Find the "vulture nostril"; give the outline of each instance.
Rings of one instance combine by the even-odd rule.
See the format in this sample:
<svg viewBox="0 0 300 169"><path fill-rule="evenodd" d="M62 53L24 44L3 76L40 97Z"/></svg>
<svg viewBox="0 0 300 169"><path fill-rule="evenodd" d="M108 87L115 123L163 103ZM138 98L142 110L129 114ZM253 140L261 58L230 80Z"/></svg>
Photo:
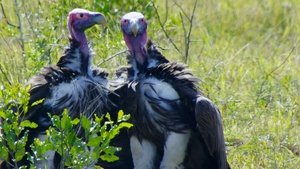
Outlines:
<svg viewBox="0 0 300 169"><path fill-rule="evenodd" d="M97 17L100 17L101 15L102 14L98 13L94 15Z"/></svg>

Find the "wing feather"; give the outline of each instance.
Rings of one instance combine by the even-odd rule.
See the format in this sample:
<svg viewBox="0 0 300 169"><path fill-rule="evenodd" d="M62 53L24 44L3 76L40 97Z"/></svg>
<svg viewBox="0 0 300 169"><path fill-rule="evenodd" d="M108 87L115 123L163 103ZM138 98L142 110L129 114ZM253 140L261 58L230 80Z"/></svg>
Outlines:
<svg viewBox="0 0 300 169"><path fill-rule="evenodd" d="M218 165L218 168L223 169L227 168L227 162L225 148L224 138L223 131L222 122L219 110L218 109L210 100L202 96L199 96L196 101L195 113L198 131L199 131L208 149L209 154L214 157L217 161Z"/></svg>

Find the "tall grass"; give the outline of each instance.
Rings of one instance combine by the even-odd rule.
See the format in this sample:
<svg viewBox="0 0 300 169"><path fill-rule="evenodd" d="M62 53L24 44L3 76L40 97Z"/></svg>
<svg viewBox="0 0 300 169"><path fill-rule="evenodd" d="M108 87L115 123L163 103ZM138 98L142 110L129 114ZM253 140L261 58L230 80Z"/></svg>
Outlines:
<svg viewBox="0 0 300 169"><path fill-rule="evenodd" d="M195 75L201 79L199 88L215 102L222 112L229 161L233 168L299 168L300 164L300 67L299 45L300 31L300 0L249 0L199 0L196 9L188 62L189 67ZM59 57L68 41L68 34L66 28L66 17L69 10L75 7L82 7L92 10L97 10L106 14L108 19L108 27L104 29L95 27L88 31L88 36L95 53L95 63L99 63L107 57L125 49L119 29L119 19L126 11L137 10L146 13L149 20L149 35L163 49L163 53L171 60L183 61L180 55L163 33L150 3L137 0L126 1L118 0L108 6L106 1L90 0L73 1L63 0L53 0L49 1L33 0L23 1L17 0L18 6L11 0L1 0L7 19L15 25L19 25L16 11L20 13L23 29L23 40L25 44L25 56L20 45L21 32L17 27L9 26L2 12L0 23L0 63L1 67L0 83L25 83L27 79L38 71L42 66L55 63ZM170 0L155 2L161 16L165 23L165 28L174 42L179 46L180 50L184 49L184 35L179 14L183 12L175 3L176 1L186 13L190 16L195 1L191 0L182 1ZM119 66L127 63L123 55L100 65L111 73Z"/></svg>

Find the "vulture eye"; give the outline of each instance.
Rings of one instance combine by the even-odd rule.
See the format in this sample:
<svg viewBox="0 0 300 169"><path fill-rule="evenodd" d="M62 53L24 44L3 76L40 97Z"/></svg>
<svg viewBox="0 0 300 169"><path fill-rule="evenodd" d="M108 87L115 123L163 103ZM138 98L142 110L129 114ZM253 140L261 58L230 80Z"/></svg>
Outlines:
<svg viewBox="0 0 300 169"><path fill-rule="evenodd" d="M81 13L78 15L82 18L84 15L85 14Z"/></svg>
<svg viewBox="0 0 300 169"><path fill-rule="evenodd" d="M142 18L138 20L141 22L145 22L145 20L146 19Z"/></svg>
<svg viewBox="0 0 300 169"><path fill-rule="evenodd" d="M126 25L126 23L127 25L129 21L127 20L129 19L124 19L123 21L122 19L122 24Z"/></svg>

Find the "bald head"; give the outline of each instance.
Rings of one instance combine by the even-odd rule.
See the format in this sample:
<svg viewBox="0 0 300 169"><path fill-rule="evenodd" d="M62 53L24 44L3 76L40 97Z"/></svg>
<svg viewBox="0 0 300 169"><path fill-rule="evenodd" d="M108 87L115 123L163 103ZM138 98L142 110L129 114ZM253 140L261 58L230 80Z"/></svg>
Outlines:
<svg viewBox="0 0 300 169"><path fill-rule="evenodd" d="M94 12L83 9L77 8L69 12L68 19L68 27L71 37L72 38L76 40L80 41L78 34L80 34L84 33L85 30L95 25L96 24L105 24L106 22L104 15L98 12Z"/></svg>
<svg viewBox="0 0 300 169"><path fill-rule="evenodd" d="M143 14L142 14L138 12L132 12L125 14L121 19L121 29L123 34L124 40L131 54L135 57L136 61L140 64L144 64L147 58L146 57L146 53L145 46L148 38L147 35L147 22Z"/></svg>
<svg viewBox="0 0 300 169"><path fill-rule="evenodd" d="M77 8L69 12L68 17L68 29L70 34L70 38L74 41L78 42L80 45L80 50L84 55L88 57L90 55L89 53L89 49L87 40L85 34L85 30L95 25L96 24L105 24L106 22L104 15L98 12L94 12L83 9Z"/></svg>
<svg viewBox="0 0 300 169"><path fill-rule="evenodd" d="M145 18L144 15L138 12L131 12L124 15L121 20L121 26L123 33L124 33L129 36L133 36L135 37L144 33L147 31L147 23Z"/></svg>

